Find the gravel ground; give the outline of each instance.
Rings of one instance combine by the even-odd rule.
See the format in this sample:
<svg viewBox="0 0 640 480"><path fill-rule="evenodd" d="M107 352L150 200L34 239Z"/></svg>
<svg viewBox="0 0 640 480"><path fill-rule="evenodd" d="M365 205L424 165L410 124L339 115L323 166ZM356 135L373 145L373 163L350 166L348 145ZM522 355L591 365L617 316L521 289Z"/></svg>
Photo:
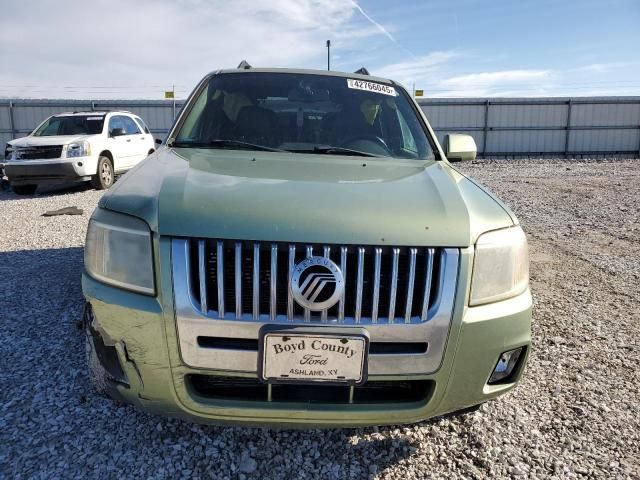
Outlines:
<svg viewBox="0 0 640 480"><path fill-rule="evenodd" d="M76 327L83 306L79 280L86 222L101 193L80 187L23 198L2 191L0 197L0 478L121 477L152 478L422 478L435 477L640 478L639 312L640 242L640 161L528 161L483 161L459 166L500 195L515 210L530 238L531 278L535 301L532 355L522 383L513 391L470 415L436 419L412 426L319 431L205 427L148 415L92 394L84 368L83 337ZM74 205L86 210L84 216L40 217L44 211Z"/></svg>

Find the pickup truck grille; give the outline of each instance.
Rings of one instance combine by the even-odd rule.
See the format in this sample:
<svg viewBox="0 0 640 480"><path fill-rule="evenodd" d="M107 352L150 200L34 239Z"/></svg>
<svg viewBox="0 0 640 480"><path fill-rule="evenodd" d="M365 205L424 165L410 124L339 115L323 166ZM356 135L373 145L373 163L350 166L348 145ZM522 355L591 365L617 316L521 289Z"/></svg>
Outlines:
<svg viewBox="0 0 640 480"><path fill-rule="evenodd" d="M431 308L437 304L444 285L443 265L444 249L419 247L362 246L352 245L315 245L208 239L190 239L186 241L189 289L193 305L204 315L217 319L257 321L366 324L385 323L421 323L430 320ZM297 303L290 290L292 266L313 255L328 257L340 267L345 280L344 294L334 306L322 311L310 311Z"/></svg>
<svg viewBox="0 0 640 480"><path fill-rule="evenodd" d="M16 159L23 160L48 159L55 159L61 157L63 146L61 145L52 145L50 146L42 146L20 147L16 148Z"/></svg>

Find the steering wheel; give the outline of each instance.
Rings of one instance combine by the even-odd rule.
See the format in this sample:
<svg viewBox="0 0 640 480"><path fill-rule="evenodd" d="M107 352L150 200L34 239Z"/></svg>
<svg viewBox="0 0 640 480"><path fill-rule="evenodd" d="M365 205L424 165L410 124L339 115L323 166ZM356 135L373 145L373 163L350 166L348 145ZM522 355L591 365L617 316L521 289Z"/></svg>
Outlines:
<svg viewBox="0 0 640 480"><path fill-rule="evenodd" d="M380 154L386 156L390 156L391 151L385 141L379 136L372 134L356 134L342 141L342 146L348 148L352 148L366 152L376 154ZM359 144L362 142L372 144L375 146L374 151L369 148L363 148ZM381 151L379 153L375 150Z"/></svg>

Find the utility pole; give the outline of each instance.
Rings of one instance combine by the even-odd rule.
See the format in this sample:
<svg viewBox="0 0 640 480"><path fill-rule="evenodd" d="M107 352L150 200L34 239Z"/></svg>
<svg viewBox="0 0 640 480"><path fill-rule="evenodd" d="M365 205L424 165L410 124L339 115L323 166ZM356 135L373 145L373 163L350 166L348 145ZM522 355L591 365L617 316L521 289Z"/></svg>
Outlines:
<svg viewBox="0 0 640 480"><path fill-rule="evenodd" d="M175 85L172 85L172 89L173 95L172 94L173 104L173 118L175 121L176 115L176 106L175 89Z"/></svg>
<svg viewBox="0 0 640 480"><path fill-rule="evenodd" d="M329 72L330 68L330 51L331 41L329 40L326 41L327 53L327 69Z"/></svg>

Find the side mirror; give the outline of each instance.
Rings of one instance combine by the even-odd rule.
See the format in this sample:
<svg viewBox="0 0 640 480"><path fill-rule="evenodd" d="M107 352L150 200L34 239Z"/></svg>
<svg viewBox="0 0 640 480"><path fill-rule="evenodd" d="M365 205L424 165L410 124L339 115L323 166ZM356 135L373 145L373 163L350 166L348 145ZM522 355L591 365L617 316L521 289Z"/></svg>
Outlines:
<svg viewBox="0 0 640 480"><path fill-rule="evenodd" d="M115 128L110 131L110 136L113 137L123 136L127 134L123 128Z"/></svg>
<svg viewBox="0 0 640 480"><path fill-rule="evenodd" d="M445 152L446 156L449 161L461 161L476 160L477 148L474 138L470 135L458 134L449 134L445 136Z"/></svg>
<svg viewBox="0 0 640 480"><path fill-rule="evenodd" d="M162 140L158 138L155 138L155 142L157 145L161 145L162 144Z"/></svg>

